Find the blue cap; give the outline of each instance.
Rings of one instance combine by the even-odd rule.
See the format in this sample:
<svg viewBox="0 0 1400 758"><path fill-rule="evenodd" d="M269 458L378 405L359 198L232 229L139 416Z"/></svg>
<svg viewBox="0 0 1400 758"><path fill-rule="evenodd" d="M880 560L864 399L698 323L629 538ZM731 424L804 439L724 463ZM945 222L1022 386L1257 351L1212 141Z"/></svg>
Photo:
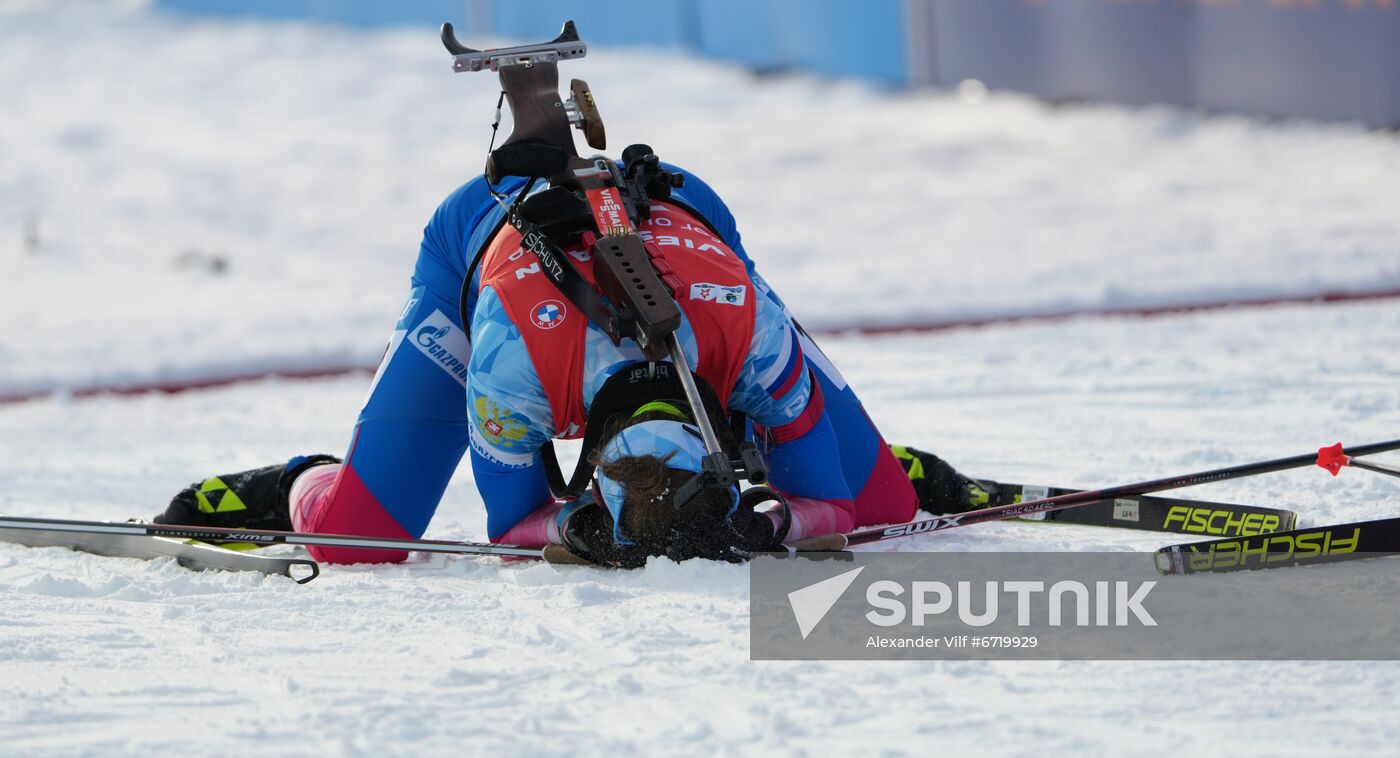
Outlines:
<svg viewBox="0 0 1400 758"><path fill-rule="evenodd" d="M706 452L702 436L697 427L688 423L661 419L645 421L622 429L608 441L599 460L608 463L627 457L652 455L665 460L668 468L690 471L700 473ZM625 487L620 483L607 477L600 466L594 473L605 506L613 517L615 541L621 545L636 544L622 535L620 527L622 509L625 498ZM732 516L739 503L739 491L736 484L733 488L734 503L727 515Z"/></svg>

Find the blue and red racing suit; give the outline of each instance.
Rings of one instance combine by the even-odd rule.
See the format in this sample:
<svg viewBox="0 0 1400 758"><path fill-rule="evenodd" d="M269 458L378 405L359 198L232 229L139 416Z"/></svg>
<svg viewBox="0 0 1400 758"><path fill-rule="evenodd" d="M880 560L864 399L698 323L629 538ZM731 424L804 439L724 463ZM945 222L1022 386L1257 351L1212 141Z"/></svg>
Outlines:
<svg viewBox="0 0 1400 758"><path fill-rule="evenodd" d="M549 491L541 448L550 438L577 436L578 430L551 401L521 328L552 328L552 320L571 315L563 298L508 309L502 299L508 279L483 280L484 265L478 268L469 287L462 286L473 255L515 230L501 223L504 210L490 197L484 177L477 177L448 196L427 225L406 303L357 422L344 464L317 467L298 478L291 492L292 521L298 530L394 537L419 537L424 533L461 458L470 452L475 482L486 505L488 535L493 541L535 545L557 540L560 507ZM807 335L797 328L782 301L757 272L743 247L732 214L716 194L695 176L669 165L687 180L674 196L677 218L704 225L700 246L685 238L658 238L664 230L642 226L643 236L675 248L669 254L738 256L756 293L737 292L744 305L752 293L752 335L736 351L718 392L730 411L743 411L763 433L772 485L788 496L794 512L793 538L911 519L918 505L912 486L847 383ZM630 340L617 347L591 322L582 331L581 399L585 410L607 378L644 358ZM346 548L312 548L317 559L333 562L402 560L402 554ZM693 365L700 365L712 326L704 325L698 338L687 315L677 335ZM693 289L690 297L709 301L733 292ZM520 191L524 181L512 178L495 188L508 196ZM469 313L470 343L458 314ZM520 278L529 274L529 260L519 260Z"/></svg>

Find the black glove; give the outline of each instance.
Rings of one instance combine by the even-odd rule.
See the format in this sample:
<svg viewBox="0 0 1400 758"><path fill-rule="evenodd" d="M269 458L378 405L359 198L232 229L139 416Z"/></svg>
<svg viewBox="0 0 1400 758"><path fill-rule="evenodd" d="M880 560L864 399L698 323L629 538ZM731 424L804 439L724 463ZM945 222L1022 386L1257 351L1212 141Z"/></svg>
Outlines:
<svg viewBox="0 0 1400 758"><path fill-rule="evenodd" d="M749 560L754 553L783 550L782 541L787 535L791 519L785 497L768 487L755 487L742 492L736 511L721 524L698 527L689 530L674 529L665 554L679 562L691 558L699 558L737 563ZM758 505L775 501L780 504L782 517L780 525L775 527L773 520L765 513L754 510Z"/></svg>
<svg viewBox="0 0 1400 758"><path fill-rule="evenodd" d="M620 568L638 568L644 566L648 557L654 554L660 554L640 545L618 545L614 538L613 520L608 509L594 502L577 506L565 519L561 532L563 545L573 554L595 564Z"/></svg>
<svg viewBox="0 0 1400 758"><path fill-rule="evenodd" d="M765 487L757 487L744 492L735 513L722 523L699 521L674 527L663 544L618 545L614 537L613 519L607 508L592 503L580 506L566 517L561 533L564 546L577 556L596 564L621 568L643 567L650 556L665 556L679 562L695 558L736 563L747 561L753 553L782 550L782 540L787 534L790 517L785 500L777 493ZM775 501L782 503L783 513L782 525L776 529L770 516L754 511L759 504Z"/></svg>
<svg viewBox="0 0 1400 758"><path fill-rule="evenodd" d="M189 486L177 494L164 512L154 517L154 523L232 528L249 528L288 531L292 529L288 501L290 488L296 476L313 466L328 463L340 463L339 459L329 455L297 456L288 462L237 473L215 476Z"/></svg>

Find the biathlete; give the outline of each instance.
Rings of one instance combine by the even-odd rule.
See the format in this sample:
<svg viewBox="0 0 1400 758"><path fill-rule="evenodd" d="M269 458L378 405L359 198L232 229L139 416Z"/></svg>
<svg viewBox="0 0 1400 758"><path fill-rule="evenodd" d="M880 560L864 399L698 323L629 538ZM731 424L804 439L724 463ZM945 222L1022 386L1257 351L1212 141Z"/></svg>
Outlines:
<svg viewBox="0 0 1400 758"><path fill-rule="evenodd" d="M677 334L728 451L746 439L756 441L769 466L769 485L786 497L786 506L761 509L734 486L709 490L679 507L674 494L701 469L706 450L671 364L649 361L629 338L616 345L544 277L490 190L513 197L526 183L511 177L492 189L480 175L447 197L427 225L405 305L352 433L344 461L325 455L299 456L286 463L204 480L178 493L157 522L407 538L422 537L460 460L469 454L491 541L532 547L559 543L584 559L612 566L641 566L649 557L738 559L785 541L912 519L918 507L936 513L965 510L986 500L983 484L964 478L932 454L886 444L848 383L792 317L745 252L731 212L713 190L694 175L669 165L685 182L665 201L656 201L638 232L660 253L681 283L674 295L684 317ZM550 441L583 437L583 467L562 498ZM312 546L313 557L331 563L400 561L406 552ZM582 244L563 250L591 282L592 262Z"/></svg>

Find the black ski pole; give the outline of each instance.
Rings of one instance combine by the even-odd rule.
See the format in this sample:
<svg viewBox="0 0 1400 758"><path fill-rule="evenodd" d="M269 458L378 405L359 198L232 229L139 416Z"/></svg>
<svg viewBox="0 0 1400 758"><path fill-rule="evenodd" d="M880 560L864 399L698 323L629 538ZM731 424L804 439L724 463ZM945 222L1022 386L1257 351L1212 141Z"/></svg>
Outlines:
<svg viewBox="0 0 1400 758"><path fill-rule="evenodd" d="M899 538L912 535L1081 506L1108 499L1137 496L1154 492L1269 473L1312 465L1323 465L1333 452L1342 450L1339 444L1321 449L1316 453L1252 463L1101 489L1072 493L1015 504L992 507L881 528L858 531L843 535L846 546ZM1400 449L1400 439L1347 448L1343 454L1354 457Z"/></svg>

